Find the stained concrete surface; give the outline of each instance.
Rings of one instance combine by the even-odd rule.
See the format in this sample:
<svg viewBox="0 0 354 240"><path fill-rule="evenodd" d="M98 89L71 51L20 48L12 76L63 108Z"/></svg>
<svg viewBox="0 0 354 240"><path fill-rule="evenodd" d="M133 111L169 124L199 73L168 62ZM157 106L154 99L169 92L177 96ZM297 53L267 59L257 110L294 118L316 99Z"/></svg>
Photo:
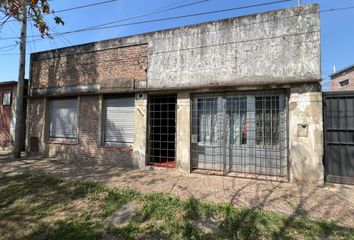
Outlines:
<svg viewBox="0 0 354 240"><path fill-rule="evenodd" d="M140 207L137 202L133 201L134 202L130 202L124 205L110 216L106 218L106 220L117 227L121 228L124 227L128 226L131 221L138 212L139 212L140 208Z"/></svg>
<svg viewBox="0 0 354 240"><path fill-rule="evenodd" d="M149 170L130 170L107 166L98 163L94 165L84 165L81 161L79 165L74 161L67 161L60 159L29 159L13 160L9 155L0 155L0 175L7 175L19 174L28 171L53 175L65 179L81 179L99 182L103 183L110 187L129 187L141 192L162 192L169 193L184 199L192 197L208 202L221 203L230 203L239 208L243 207L266 210L289 216L303 215L312 219L320 219L337 222L341 224L354 227L354 204L351 200L354 188L347 186L347 191L352 194L343 194L335 190L336 185L330 185L326 187L297 185L289 183L217 176L207 175L182 173L178 171L153 168Z"/></svg>

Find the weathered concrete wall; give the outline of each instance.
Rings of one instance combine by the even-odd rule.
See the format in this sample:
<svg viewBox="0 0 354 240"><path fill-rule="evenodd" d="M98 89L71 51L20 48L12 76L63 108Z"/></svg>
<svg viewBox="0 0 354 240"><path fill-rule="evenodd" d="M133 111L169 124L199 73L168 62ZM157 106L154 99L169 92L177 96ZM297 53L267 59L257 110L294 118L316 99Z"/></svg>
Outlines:
<svg viewBox="0 0 354 240"><path fill-rule="evenodd" d="M149 47L148 88L184 88L204 86L251 85L317 81L321 79L320 64L320 34L319 5L309 5L303 7L286 9L214 22L153 33L149 41Z"/></svg>
<svg viewBox="0 0 354 240"><path fill-rule="evenodd" d="M140 168L144 168L146 165L146 154L147 132L147 95L145 94L136 94L135 107L135 136L133 153L133 157L134 165L138 166Z"/></svg>
<svg viewBox="0 0 354 240"><path fill-rule="evenodd" d="M322 99L321 87L320 84L314 84L310 85L304 85L290 89L289 106L289 152L290 174L290 180L293 182L313 184L323 185L324 179L323 152L323 130Z"/></svg>
<svg viewBox="0 0 354 240"><path fill-rule="evenodd" d="M31 91L33 96L68 95L109 92L138 92L151 90L184 88L195 89L200 87L227 86L251 86L271 84L285 84L303 82L312 82L321 80L320 65L320 34L319 5L309 5L307 6L280 10L172 29L87 44L31 54L31 71L32 87Z"/></svg>
<svg viewBox="0 0 354 240"><path fill-rule="evenodd" d="M176 140L176 160L177 168L185 172L190 172L190 143L191 123L190 118L191 114L190 93L188 92L181 92L177 94L177 117Z"/></svg>

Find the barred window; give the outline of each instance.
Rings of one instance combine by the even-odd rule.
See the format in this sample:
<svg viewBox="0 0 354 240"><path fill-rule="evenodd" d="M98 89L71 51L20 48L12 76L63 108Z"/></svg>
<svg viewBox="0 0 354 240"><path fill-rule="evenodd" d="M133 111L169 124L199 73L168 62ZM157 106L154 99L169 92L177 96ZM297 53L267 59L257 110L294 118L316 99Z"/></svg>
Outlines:
<svg viewBox="0 0 354 240"><path fill-rule="evenodd" d="M218 119L217 104L217 98L211 98L206 98L198 99L198 142L207 143L213 143L217 141L217 132L221 130L217 120Z"/></svg>
<svg viewBox="0 0 354 240"><path fill-rule="evenodd" d="M247 117L246 119L247 113L247 97L228 97L226 104L227 132L227 143L236 145L247 144Z"/></svg>
<svg viewBox="0 0 354 240"><path fill-rule="evenodd" d="M261 96L255 98L256 104L256 145L279 145L279 122L280 124L279 118L280 114L279 107L279 96Z"/></svg>

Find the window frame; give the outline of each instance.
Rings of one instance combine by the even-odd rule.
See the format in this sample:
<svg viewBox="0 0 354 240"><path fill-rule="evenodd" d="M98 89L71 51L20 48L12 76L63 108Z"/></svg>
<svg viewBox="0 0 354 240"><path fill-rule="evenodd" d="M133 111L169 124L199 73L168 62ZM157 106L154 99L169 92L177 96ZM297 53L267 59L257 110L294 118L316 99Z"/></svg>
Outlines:
<svg viewBox="0 0 354 240"><path fill-rule="evenodd" d="M61 143L66 144L64 143L71 144L78 144L79 138L79 121L80 97L66 97L64 98L51 98L47 99L46 105L46 112L47 110L46 117L46 136L45 138L47 142L52 143ZM52 137L50 133L51 119L51 113L50 102L55 101L60 101L63 100L75 100L76 102L76 121L75 138L57 137Z"/></svg>
<svg viewBox="0 0 354 240"><path fill-rule="evenodd" d="M136 112L136 108L135 95L127 94L128 95L122 94L124 95L113 95L103 96L101 101L101 121L100 126L101 130L100 131L101 135L101 139L100 141L102 146L109 147L128 148L132 148L135 142L136 126L136 122L135 118ZM133 101L133 109L134 107L133 114L133 126L134 136L132 142L120 142L106 141L106 135L107 107L107 100L111 100L114 99L132 99Z"/></svg>
<svg viewBox="0 0 354 240"><path fill-rule="evenodd" d="M348 87L350 83L350 79L348 78L349 79L345 79L338 82L339 86L342 88ZM343 83L346 82L346 84L344 85L341 84Z"/></svg>
<svg viewBox="0 0 354 240"><path fill-rule="evenodd" d="M1 100L2 106L11 106L12 100L12 92L10 91L6 91L2 93L2 98ZM6 95L9 94L9 96L8 103L4 104L5 95Z"/></svg>

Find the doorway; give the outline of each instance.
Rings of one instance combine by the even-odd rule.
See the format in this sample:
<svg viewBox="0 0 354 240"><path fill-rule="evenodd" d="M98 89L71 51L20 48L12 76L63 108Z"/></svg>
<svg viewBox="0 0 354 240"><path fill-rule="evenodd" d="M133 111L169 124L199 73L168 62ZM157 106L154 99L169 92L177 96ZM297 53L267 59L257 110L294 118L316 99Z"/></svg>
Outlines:
<svg viewBox="0 0 354 240"><path fill-rule="evenodd" d="M165 95L161 96L150 96L148 100L149 115L148 128L148 164L150 165L169 168L175 168L176 164L176 146L175 148L176 140L176 105L177 99L176 95Z"/></svg>
<svg viewBox="0 0 354 240"><path fill-rule="evenodd" d="M324 122L325 144L325 180L329 182L348 184L354 184L354 92L327 92L323 94Z"/></svg>
<svg viewBox="0 0 354 240"><path fill-rule="evenodd" d="M197 95L193 98L192 107L192 134L191 138L192 146L192 170L202 170L215 172L219 172L225 175L230 175L250 177L258 177L259 175L270 176L274 176L278 178L285 178L287 174L287 143L286 135L287 131L286 112L286 100L284 94L278 93L257 92L255 93L240 93Z"/></svg>

